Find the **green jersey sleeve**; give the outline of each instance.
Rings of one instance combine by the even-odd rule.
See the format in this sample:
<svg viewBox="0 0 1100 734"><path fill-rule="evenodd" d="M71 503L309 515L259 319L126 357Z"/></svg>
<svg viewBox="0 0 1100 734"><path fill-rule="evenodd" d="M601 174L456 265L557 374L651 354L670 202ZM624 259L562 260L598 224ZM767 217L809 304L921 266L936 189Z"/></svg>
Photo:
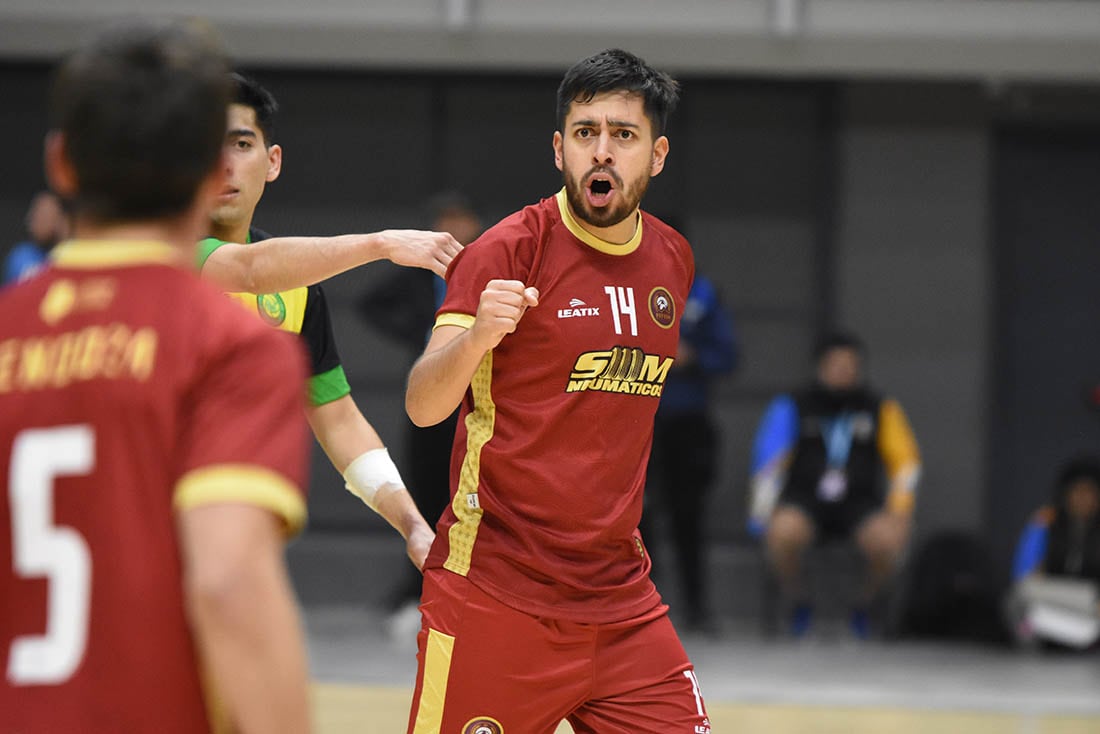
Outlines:
<svg viewBox="0 0 1100 734"><path fill-rule="evenodd" d="M200 271L207 260L212 253L227 242L211 237L201 240L198 244L196 250L196 261L197 267Z"/></svg>

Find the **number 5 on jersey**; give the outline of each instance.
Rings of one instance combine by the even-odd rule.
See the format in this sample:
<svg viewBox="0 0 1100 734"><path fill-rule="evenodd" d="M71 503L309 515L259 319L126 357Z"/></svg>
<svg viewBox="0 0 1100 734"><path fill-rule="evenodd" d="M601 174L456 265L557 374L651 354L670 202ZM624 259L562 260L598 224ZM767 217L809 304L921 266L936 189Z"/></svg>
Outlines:
<svg viewBox="0 0 1100 734"><path fill-rule="evenodd" d="M7 679L15 685L47 685L62 683L75 672L85 652L88 628L91 570L91 555L85 539L73 528L54 526L54 479L61 475L89 475L94 468L95 440L93 429L85 424L44 429L25 430L17 434L12 448L9 487L13 545L13 564L16 575L25 578L47 577L49 581L45 634L16 637L11 644Z"/></svg>
<svg viewBox="0 0 1100 734"><path fill-rule="evenodd" d="M633 287L604 286L604 291L609 297L611 309L614 321L615 332L618 336L623 334L621 322L621 316L628 316L630 323L630 335L637 337L638 331Z"/></svg>

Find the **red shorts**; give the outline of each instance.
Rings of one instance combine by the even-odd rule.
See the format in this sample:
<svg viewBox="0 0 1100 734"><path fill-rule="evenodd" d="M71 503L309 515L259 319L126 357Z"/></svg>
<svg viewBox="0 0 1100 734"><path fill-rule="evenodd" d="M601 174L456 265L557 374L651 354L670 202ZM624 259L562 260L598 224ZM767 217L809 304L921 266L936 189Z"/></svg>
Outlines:
<svg viewBox="0 0 1100 734"><path fill-rule="evenodd" d="M568 720L577 734L709 734L710 727L694 670L662 606L638 618L610 624L587 624L531 616L498 602L460 575L436 568L426 572L421 608L423 625L418 637L418 672L408 734L552 734L563 719Z"/></svg>

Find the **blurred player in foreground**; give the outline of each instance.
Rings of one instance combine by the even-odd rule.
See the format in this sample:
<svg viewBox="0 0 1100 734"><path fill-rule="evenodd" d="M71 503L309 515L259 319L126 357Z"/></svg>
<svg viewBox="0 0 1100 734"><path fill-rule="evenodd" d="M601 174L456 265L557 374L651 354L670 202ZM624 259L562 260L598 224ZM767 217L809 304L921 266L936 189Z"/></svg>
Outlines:
<svg viewBox="0 0 1100 734"><path fill-rule="evenodd" d="M580 61L567 72L559 88L554 156L566 184L560 192L501 221L458 255L448 273L447 292L432 337L410 375L405 407L416 425L437 424L462 403L452 462L452 502L437 526L439 532L425 567L418 677L408 731L549 734L566 718L576 732L710 732L696 675L649 575L651 563L638 531L655 410L677 350L679 326L695 269L690 246L677 231L638 209L651 177L661 173L670 146L663 127L679 96L676 82L630 53L611 49Z"/></svg>
<svg viewBox="0 0 1100 734"><path fill-rule="evenodd" d="M224 186L222 147L230 89L223 51L201 26L190 24L120 25L96 37L65 62L55 80L45 165L52 188L74 204L75 237L53 249L50 266L38 277L0 293L0 417L0 656L6 675L0 687L0 732L109 732L183 734L229 730L262 734L309 731L307 667L299 615L282 559L285 538L304 523L303 481L307 443L301 392L304 367L299 345L243 312L193 273L194 245L207 228L210 208Z"/></svg>

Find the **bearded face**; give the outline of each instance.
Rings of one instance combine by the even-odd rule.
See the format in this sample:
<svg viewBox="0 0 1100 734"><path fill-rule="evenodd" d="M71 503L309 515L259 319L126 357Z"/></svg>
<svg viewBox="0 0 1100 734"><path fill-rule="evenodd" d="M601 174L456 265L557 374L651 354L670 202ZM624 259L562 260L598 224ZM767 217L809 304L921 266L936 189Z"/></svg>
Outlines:
<svg viewBox="0 0 1100 734"><path fill-rule="evenodd" d="M648 170L635 176L630 182L624 182L619 172L612 166L595 165L580 175L575 175L566 163L562 172L567 195L574 216L596 228L608 228L625 220L637 210L650 182Z"/></svg>
<svg viewBox="0 0 1100 734"><path fill-rule="evenodd" d="M555 160L563 175L567 198L573 215L587 229L611 242L624 242L632 236L635 224L633 217L648 187L650 178L661 172L669 142L662 136L653 140L652 124L645 111L643 97L632 92L606 92L594 95L592 100L572 102L561 131L554 135Z"/></svg>

